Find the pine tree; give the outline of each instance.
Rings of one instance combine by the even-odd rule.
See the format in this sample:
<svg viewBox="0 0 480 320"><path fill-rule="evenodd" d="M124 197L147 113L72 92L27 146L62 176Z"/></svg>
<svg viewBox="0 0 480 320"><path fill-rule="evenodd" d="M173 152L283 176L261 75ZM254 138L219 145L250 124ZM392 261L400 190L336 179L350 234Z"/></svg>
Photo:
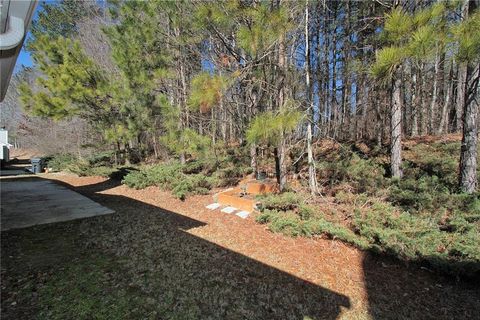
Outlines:
<svg viewBox="0 0 480 320"><path fill-rule="evenodd" d="M283 145L286 149L286 140L288 135L293 132L298 125L302 115L300 112L287 107L285 107L277 112L269 111L258 115L251 123L246 133L247 142L270 147L273 146L273 150L275 159L275 168L277 180L279 184L280 191L284 191L286 187L286 178L282 183L282 177L286 177L285 166L282 166L282 160L285 161L285 159L281 159L281 151L286 155L286 150L280 151L278 146Z"/></svg>
<svg viewBox="0 0 480 320"><path fill-rule="evenodd" d="M392 177L402 178L401 165L402 161L401 154L401 144L403 111L402 82L402 65L408 62L416 64L438 58L441 48L444 48L444 16L445 7L442 2L413 14L408 14L402 8L397 8L387 15L382 36L387 46L377 52L376 59L371 71L374 76L385 84L388 84L392 95L392 100L390 113L391 163L391 171ZM433 97L432 105L435 101ZM433 117L433 111L430 116Z"/></svg>
<svg viewBox="0 0 480 320"><path fill-rule="evenodd" d="M480 28L480 10L474 11L476 5L472 1L468 10L471 15L459 24L452 27L452 35L457 49L456 56L460 63L466 65L466 74L465 79L466 87L464 91L458 94L464 94L463 103L462 140L460 160L459 186L461 190L467 193L473 193L478 186L477 167L478 137L478 115L479 111L478 100L478 89L480 78L480 35L478 31Z"/></svg>
<svg viewBox="0 0 480 320"><path fill-rule="evenodd" d="M393 43L389 46L384 48L377 52L375 64L372 67L372 74L389 87L392 93L392 101L390 113L390 159L391 173L392 177L401 178L402 175L401 166L402 159L401 154L402 107L403 102L401 96L401 65L406 57L406 51L405 44L407 40L406 38L410 35L412 22L411 18L400 9L394 9L387 17L384 28L383 35L387 43Z"/></svg>

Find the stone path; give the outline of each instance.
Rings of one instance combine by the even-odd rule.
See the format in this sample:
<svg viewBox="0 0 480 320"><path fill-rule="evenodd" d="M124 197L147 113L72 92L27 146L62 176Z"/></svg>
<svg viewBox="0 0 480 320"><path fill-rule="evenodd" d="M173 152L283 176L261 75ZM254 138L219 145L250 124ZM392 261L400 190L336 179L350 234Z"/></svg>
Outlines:
<svg viewBox="0 0 480 320"><path fill-rule="evenodd" d="M220 211L224 213L231 214L236 213L234 214L244 219L248 217L250 213L249 211L242 211L234 207L228 206L222 208L222 205L218 203L213 203L208 205L207 204L206 208L212 210L220 209Z"/></svg>

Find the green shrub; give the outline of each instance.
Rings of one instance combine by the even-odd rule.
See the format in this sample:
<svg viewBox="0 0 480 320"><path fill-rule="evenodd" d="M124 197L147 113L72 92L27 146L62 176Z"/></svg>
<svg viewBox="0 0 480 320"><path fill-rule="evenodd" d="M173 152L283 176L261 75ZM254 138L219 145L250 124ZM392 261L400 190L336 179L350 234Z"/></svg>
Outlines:
<svg viewBox="0 0 480 320"><path fill-rule="evenodd" d="M85 158L80 158L71 154L60 154L52 156L47 162L48 166L55 171L67 171L82 176L100 176L107 177L117 170L112 165L111 158L113 154L110 152L104 152L102 153L93 154Z"/></svg>
<svg viewBox="0 0 480 320"><path fill-rule="evenodd" d="M304 233L312 235L325 235L332 239L338 239L348 243L356 246L362 249L369 249L369 242L362 238L346 227L341 225L330 222L320 217L313 219L307 220L304 227Z"/></svg>
<svg viewBox="0 0 480 320"><path fill-rule="evenodd" d="M304 203L304 198L296 193L287 192L280 194L270 194L259 197L262 204L261 209L262 212L258 215L256 220L260 223L269 224L269 229L274 232L279 232L293 236L301 236L325 235L331 238L336 238L363 248L368 248L368 242L362 239L345 226L325 220L325 218L312 207Z"/></svg>
<svg viewBox="0 0 480 320"><path fill-rule="evenodd" d="M199 194L207 194L212 187L212 182L210 178L204 175L200 174L194 175L187 175L182 178L184 179L174 181L170 184L172 193L179 199L184 200L188 195Z"/></svg>
<svg viewBox="0 0 480 320"><path fill-rule="evenodd" d="M205 162L197 160L193 160L195 161L190 161L184 165L182 167L182 172L186 174L196 174L202 172L205 168Z"/></svg>
<svg viewBox="0 0 480 320"><path fill-rule="evenodd" d="M298 208L298 214L302 220L307 220L314 217L315 215L315 210L311 207L307 205L303 204L300 204Z"/></svg>
<svg viewBox="0 0 480 320"><path fill-rule="evenodd" d="M294 213L290 211L280 212L273 216L272 220L269 225L269 229L274 232L280 232L287 235L292 236L297 236L302 235L304 231L303 227L303 223L301 219Z"/></svg>
<svg viewBox="0 0 480 320"><path fill-rule="evenodd" d="M401 180L395 180L391 186L388 199L393 204L399 206L404 210L412 213L421 212L429 212L434 215L439 212L448 211L455 211L468 212L474 215L480 215L480 201L477 194L472 195L459 193L451 193L445 184L442 183L440 179L435 176L424 176L417 180L409 178L405 178Z"/></svg>
<svg viewBox="0 0 480 320"><path fill-rule="evenodd" d="M264 210L256 217L256 221L259 223L264 224L271 222L274 216L278 214L278 211L274 210L270 210L266 209L268 210Z"/></svg>
<svg viewBox="0 0 480 320"><path fill-rule="evenodd" d="M261 195L257 197L261 204L261 208L265 209L276 210L284 211L297 209L302 202L303 202L303 198L299 195L295 193L291 192L286 192L279 194L271 194Z"/></svg>
<svg viewBox="0 0 480 320"><path fill-rule="evenodd" d="M426 176L416 180L407 178L400 180L395 180L392 186L388 200L394 204L400 206L406 210L411 210L418 211L435 209L446 201L446 199L449 195L448 189L442 184L436 176L430 177Z"/></svg>
<svg viewBox="0 0 480 320"><path fill-rule="evenodd" d="M320 175L325 183L329 183L330 187L344 183L350 184L356 192L362 193L375 194L378 189L386 185L385 172L384 168L373 160L371 159L364 159L357 155L356 153L343 151L339 154L338 159L334 160L323 161L318 164Z"/></svg>
<svg viewBox="0 0 480 320"><path fill-rule="evenodd" d="M101 152L95 153L86 158L86 159L91 166L112 166L114 163L113 158L114 160L115 152L111 151L104 151L106 152Z"/></svg>
<svg viewBox="0 0 480 320"><path fill-rule="evenodd" d="M147 175L147 172L143 170L138 170L140 171L131 172L126 175L122 180L122 183L126 185L131 188L138 189L143 189L151 185L152 185Z"/></svg>
<svg viewBox="0 0 480 320"><path fill-rule="evenodd" d="M268 225L270 230L292 236L309 236L321 235L333 239L338 239L361 248L389 254L403 260L426 262L436 269L453 274L472 275L480 272L480 225L479 200L477 195L450 194L444 189L438 189L440 193L445 192L450 195L447 208L454 207L455 210L446 209L435 214L423 213L415 209L411 212L401 211L391 204L362 194L349 197L343 193L339 200L351 204L356 210L350 227L336 222L328 221L325 216L303 201L300 195L293 193L270 195L260 197L262 204L261 212L256 218L257 222ZM434 200L424 195L419 203L414 202L409 204L423 210L427 205L431 208L436 207ZM427 190L438 184L435 179L420 183L420 190Z"/></svg>
<svg viewBox="0 0 480 320"><path fill-rule="evenodd" d="M406 260L425 261L434 267L450 273L470 275L480 272L480 249L478 245L480 241L480 224L476 222L470 222L462 216L462 213L456 213L446 221L442 221L431 215L417 215L406 212L399 212L389 204L383 203L375 203L365 213L355 212L354 225L359 234L368 240L370 244L378 250Z"/></svg>
<svg viewBox="0 0 480 320"><path fill-rule="evenodd" d="M52 168L55 171L62 171L67 170L69 166L76 162L78 158L72 155L73 154L60 154L54 155L48 159L47 163L48 167Z"/></svg>
<svg viewBox="0 0 480 320"><path fill-rule="evenodd" d="M162 189L171 191L177 197L183 200L189 195L198 194L207 194L212 187L216 184L216 179L213 177L208 177L202 173L192 174L185 174L183 170L186 167L177 162L171 162L143 168L142 170L130 172L123 178L122 183L132 188L141 189L151 186L156 186ZM189 165L187 172L190 172L193 166Z"/></svg>
<svg viewBox="0 0 480 320"><path fill-rule="evenodd" d="M460 152L460 143L457 142L453 143L439 143L427 144L423 143L415 145L412 149L413 155L413 159L411 159L414 169L406 168L405 175L407 178L418 179L425 176L434 176L438 177L440 183L446 187L451 191L457 191L459 161L458 156ZM417 168L420 170L415 170Z"/></svg>
<svg viewBox="0 0 480 320"><path fill-rule="evenodd" d="M250 167L240 166L232 166L231 165L224 167L220 168L212 175L216 178L218 187L225 187L237 185L240 181L244 177L252 172L252 170Z"/></svg>

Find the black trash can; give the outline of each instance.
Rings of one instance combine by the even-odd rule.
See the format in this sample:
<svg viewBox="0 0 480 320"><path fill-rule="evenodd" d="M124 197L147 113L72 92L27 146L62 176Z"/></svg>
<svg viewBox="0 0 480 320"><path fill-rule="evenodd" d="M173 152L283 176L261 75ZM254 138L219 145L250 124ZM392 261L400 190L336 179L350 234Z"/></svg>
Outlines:
<svg viewBox="0 0 480 320"><path fill-rule="evenodd" d="M32 167L32 172L36 174L38 173L42 173L43 172L44 164L44 159L40 158L33 158L31 159Z"/></svg>

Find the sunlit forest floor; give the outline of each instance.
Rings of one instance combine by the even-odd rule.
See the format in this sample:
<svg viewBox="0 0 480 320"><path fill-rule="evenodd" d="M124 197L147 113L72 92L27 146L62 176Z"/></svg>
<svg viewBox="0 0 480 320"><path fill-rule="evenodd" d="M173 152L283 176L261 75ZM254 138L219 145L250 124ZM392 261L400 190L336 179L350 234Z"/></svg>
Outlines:
<svg viewBox="0 0 480 320"><path fill-rule="evenodd" d="M211 195L194 195L182 201L155 187L138 190L131 189L116 180L97 177L77 177L66 173L42 176L53 179L114 210L112 215L10 231L2 233L2 319L11 319L273 319L465 319L477 317L480 306L480 290L478 284L436 274L427 269L409 265L386 257L362 251L335 239L292 237L271 231L251 218L244 220L237 217L204 209L211 201Z"/></svg>

